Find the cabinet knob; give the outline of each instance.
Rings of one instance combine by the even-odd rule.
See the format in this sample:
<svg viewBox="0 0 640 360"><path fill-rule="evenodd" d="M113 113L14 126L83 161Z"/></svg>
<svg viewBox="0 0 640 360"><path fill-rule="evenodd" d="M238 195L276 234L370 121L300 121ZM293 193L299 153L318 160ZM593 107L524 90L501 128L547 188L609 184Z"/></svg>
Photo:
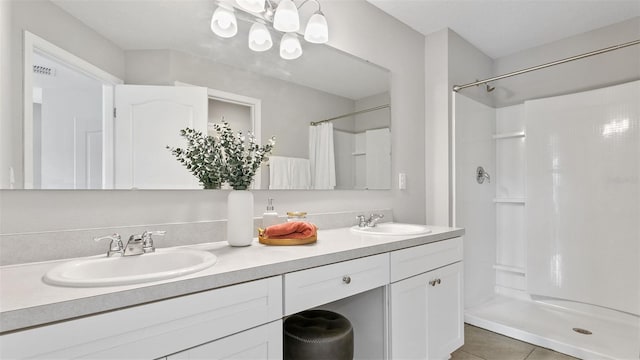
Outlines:
<svg viewBox="0 0 640 360"><path fill-rule="evenodd" d="M348 284L352 283L351 282L351 277L346 275L342 278L343 283Z"/></svg>

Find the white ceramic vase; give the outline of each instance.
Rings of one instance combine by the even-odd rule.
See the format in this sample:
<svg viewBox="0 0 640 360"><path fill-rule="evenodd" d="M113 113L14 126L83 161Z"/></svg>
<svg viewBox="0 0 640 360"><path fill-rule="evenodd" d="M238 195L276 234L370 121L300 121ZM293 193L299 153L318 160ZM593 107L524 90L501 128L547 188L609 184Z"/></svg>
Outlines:
<svg viewBox="0 0 640 360"><path fill-rule="evenodd" d="M254 204L253 195L249 190L233 190L228 194L227 207L227 240L229 245L237 247L247 246L251 245L253 238L253 208Z"/></svg>

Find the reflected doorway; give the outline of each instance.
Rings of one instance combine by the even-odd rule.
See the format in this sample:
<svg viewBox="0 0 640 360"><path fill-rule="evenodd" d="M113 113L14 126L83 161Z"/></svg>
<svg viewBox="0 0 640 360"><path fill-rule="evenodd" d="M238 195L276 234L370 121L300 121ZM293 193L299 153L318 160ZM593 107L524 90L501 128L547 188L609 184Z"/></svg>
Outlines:
<svg viewBox="0 0 640 360"><path fill-rule="evenodd" d="M103 83L72 68L60 61L34 50L33 58L33 187L40 189L103 189L102 142L103 106L102 99Z"/></svg>
<svg viewBox="0 0 640 360"><path fill-rule="evenodd" d="M114 86L123 82L119 79L65 50L25 30L24 37L24 64L23 130L24 189L101 189L113 187L112 166L113 138L109 136L105 130L113 127L114 108L113 106Z"/></svg>

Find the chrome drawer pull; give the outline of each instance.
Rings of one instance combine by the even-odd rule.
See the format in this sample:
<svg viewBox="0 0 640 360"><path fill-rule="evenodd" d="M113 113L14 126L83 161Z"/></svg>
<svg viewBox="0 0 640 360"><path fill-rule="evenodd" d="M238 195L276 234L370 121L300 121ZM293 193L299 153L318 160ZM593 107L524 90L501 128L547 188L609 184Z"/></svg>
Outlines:
<svg viewBox="0 0 640 360"><path fill-rule="evenodd" d="M439 279L436 279L429 281L429 285L434 286L439 285L437 284L441 284L441 279L437 278Z"/></svg>
<svg viewBox="0 0 640 360"><path fill-rule="evenodd" d="M348 284L352 283L351 282L351 280L350 276L345 275L342 279L343 283Z"/></svg>

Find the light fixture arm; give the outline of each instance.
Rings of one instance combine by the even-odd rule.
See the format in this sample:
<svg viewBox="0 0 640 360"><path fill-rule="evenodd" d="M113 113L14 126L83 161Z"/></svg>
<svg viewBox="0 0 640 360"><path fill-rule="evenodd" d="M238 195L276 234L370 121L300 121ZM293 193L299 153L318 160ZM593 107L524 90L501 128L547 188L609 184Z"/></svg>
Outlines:
<svg viewBox="0 0 640 360"><path fill-rule="evenodd" d="M273 22L273 15L277 6L273 1L274 0L265 0L265 10L263 14L264 18L270 22ZM298 10L304 6L307 3L311 1L316 3L318 7L317 13L324 15L321 9L321 3L317 0L305 0L296 7Z"/></svg>
<svg viewBox="0 0 640 360"><path fill-rule="evenodd" d="M265 3L265 14L269 12L273 13L275 11L276 7L272 0L266 0ZM267 11L268 10L270 11Z"/></svg>
<svg viewBox="0 0 640 360"><path fill-rule="evenodd" d="M321 13L322 15L321 6L321 5L319 1L317 0L304 0L297 8L299 9L303 7L304 5L310 1L312 1L316 3L318 7L317 13ZM266 0L268 1L270 0Z"/></svg>

